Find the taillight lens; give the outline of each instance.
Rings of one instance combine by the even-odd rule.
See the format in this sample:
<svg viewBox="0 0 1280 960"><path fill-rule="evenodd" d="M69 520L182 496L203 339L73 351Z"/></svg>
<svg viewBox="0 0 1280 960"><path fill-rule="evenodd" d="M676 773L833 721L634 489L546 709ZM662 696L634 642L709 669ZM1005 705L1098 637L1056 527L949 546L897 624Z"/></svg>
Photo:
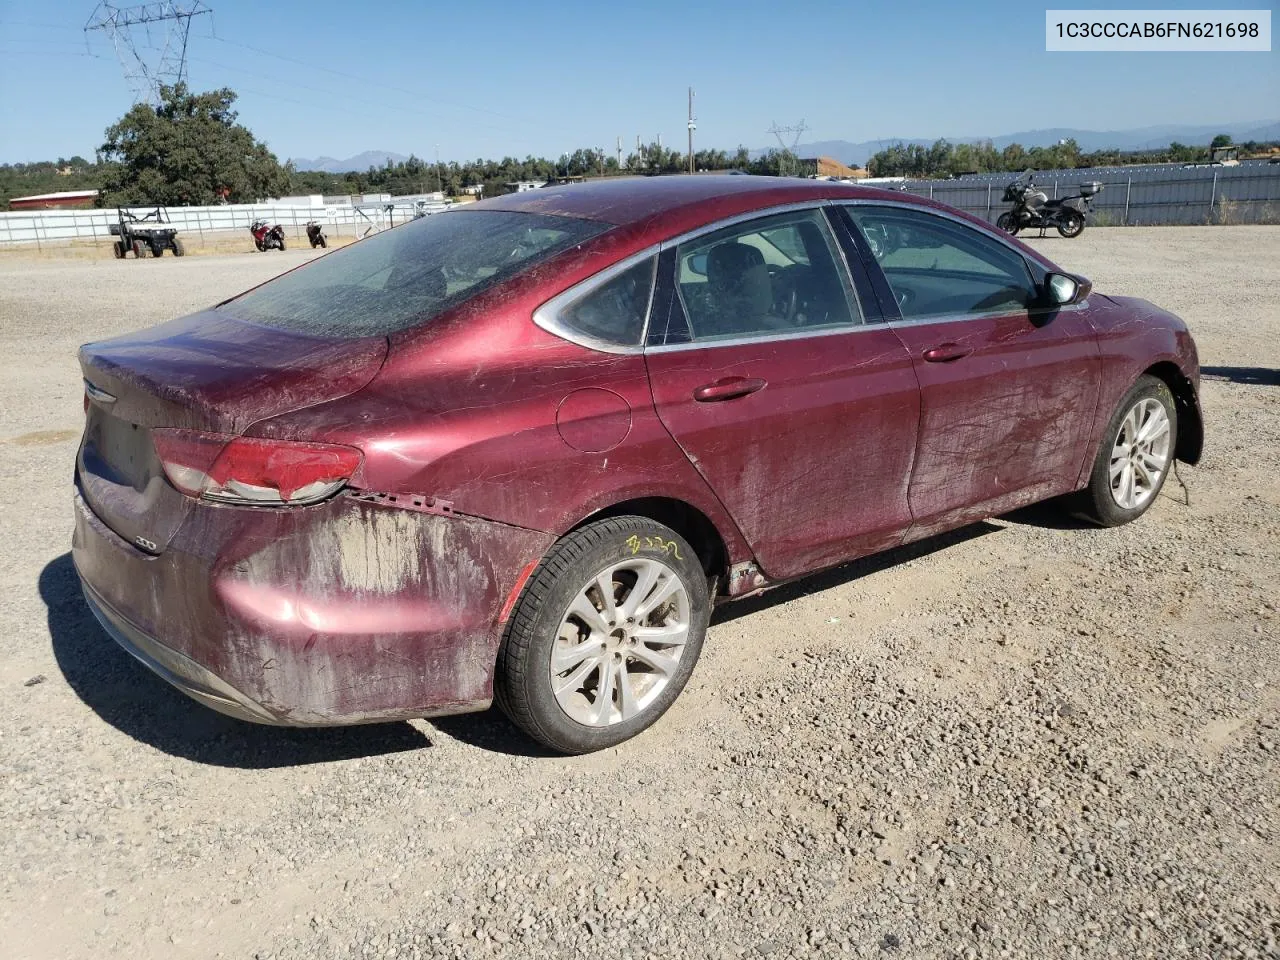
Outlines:
<svg viewBox="0 0 1280 960"><path fill-rule="evenodd" d="M176 488L188 496L223 502L262 505L302 505L321 501L343 487L359 467L363 455L355 448L333 444L237 437L179 429L153 429L152 440L167 477Z"/></svg>

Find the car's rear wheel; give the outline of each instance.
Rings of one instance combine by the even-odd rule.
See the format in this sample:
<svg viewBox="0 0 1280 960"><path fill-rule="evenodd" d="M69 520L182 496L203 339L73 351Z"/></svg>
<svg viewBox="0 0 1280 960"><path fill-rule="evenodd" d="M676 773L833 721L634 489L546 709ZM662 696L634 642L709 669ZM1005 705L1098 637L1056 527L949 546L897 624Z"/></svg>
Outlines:
<svg viewBox="0 0 1280 960"><path fill-rule="evenodd" d="M559 752L577 754L614 746L649 727L669 708L684 687L700 654L711 607L706 576L692 547L676 531L645 517L626 516L597 521L571 533L554 546L529 580L510 618L499 654L495 682L496 701L508 716L536 741Z"/></svg>
<svg viewBox="0 0 1280 960"><path fill-rule="evenodd" d="M1172 467L1176 449L1177 417L1174 399L1167 385L1159 379L1145 375L1138 380L1118 406L1108 426L1091 472L1089 485L1080 495L1078 509L1083 516L1103 526L1117 526L1138 518L1154 503Z"/></svg>

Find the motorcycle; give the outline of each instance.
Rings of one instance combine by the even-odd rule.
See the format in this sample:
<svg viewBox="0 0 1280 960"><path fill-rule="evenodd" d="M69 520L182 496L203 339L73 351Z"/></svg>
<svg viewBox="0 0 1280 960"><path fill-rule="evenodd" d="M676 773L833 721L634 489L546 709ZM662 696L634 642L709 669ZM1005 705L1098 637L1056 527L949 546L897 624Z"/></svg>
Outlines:
<svg viewBox="0 0 1280 960"><path fill-rule="evenodd" d="M274 248L285 251L285 238L282 226L277 223L273 223L263 219L253 221L249 228L254 238L255 245L258 251L263 252Z"/></svg>
<svg viewBox="0 0 1280 960"><path fill-rule="evenodd" d="M996 227L1014 236L1022 229L1056 227L1061 236L1068 238L1079 236L1084 230L1093 198L1103 188L1100 182L1090 182L1079 185L1080 193L1065 198L1049 199L1046 193L1035 185L1029 170L1006 187L1002 200L1014 205L1012 209L1001 214L996 221Z"/></svg>
<svg viewBox="0 0 1280 960"><path fill-rule="evenodd" d="M323 248L327 248L327 239L320 224L315 221L308 221L306 225L306 233L311 246L313 249L317 247Z"/></svg>

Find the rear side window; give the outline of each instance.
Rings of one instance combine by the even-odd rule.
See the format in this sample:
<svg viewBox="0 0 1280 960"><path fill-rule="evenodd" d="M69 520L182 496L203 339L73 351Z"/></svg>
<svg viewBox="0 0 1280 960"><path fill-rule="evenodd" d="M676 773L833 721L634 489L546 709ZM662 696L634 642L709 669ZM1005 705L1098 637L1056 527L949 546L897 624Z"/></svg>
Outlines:
<svg viewBox="0 0 1280 960"><path fill-rule="evenodd" d="M695 341L792 334L849 326L863 321L841 264L835 243L821 210L801 210L748 221L680 244L676 251L678 289L690 330L683 338Z"/></svg>
<svg viewBox="0 0 1280 960"><path fill-rule="evenodd" d="M236 318L316 335L350 337L384 335L426 322L469 298L609 229L609 224L579 219L518 212L477 210L442 213L422 218L340 249L223 304L220 308Z"/></svg>
<svg viewBox="0 0 1280 960"><path fill-rule="evenodd" d="M586 292L571 296L568 302L555 307L552 313L554 325L564 334L573 338L619 346L638 346L641 340L653 290L657 257L651 256L608 277L588 283Z"/></svg>

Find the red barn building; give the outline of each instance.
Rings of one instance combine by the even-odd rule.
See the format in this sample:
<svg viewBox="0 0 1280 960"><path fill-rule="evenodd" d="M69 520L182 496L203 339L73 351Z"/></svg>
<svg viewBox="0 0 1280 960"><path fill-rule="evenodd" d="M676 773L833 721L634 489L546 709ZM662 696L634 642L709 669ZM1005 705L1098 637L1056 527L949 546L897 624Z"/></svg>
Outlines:
<svg viewBox="0 0 1280 960"><path fill-rule="evenodd" d="M78 208L92 207L99 194L99 189L68 191L14 198L9 201L10 210Z"/></svg>

